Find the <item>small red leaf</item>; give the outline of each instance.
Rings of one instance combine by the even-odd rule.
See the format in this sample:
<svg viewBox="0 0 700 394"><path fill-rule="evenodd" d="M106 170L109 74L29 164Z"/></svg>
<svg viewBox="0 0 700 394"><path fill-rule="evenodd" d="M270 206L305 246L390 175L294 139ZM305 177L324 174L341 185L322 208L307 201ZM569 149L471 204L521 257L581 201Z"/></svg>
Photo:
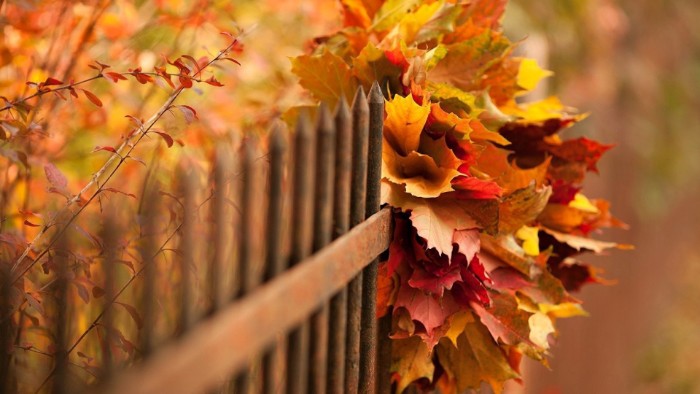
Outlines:
<svg viewBox="0 0 700 394"><path fill-rule="evenodd" d="M46 81L41 85L45 86L58 85L62 85L63 83L63 82L57 79L50 77L46 79Z"/></svg>
<svg viewBox="0 0 700 394"><path fill-rule="evenodd" d="M156 65L155 69L156 73L172 88L175 88L175 86L173 82L172 83L171 75L167 73L165 67L157 67Z"/></svg>
<svg viewBox="0 0 700 394"><path fill-rule="evenodd" d="M96 146L91 153L93 153L99 151L106 151L114 153L117 153L116 149L110 146Z"/></svg>
<svg viewBox="0 0 700 394"><path fill-rule="evenodd" d="M120 80L124 80L128 79L121 74L116 72L107 72L103 74L105 77L115 83L116 83Z"/></svg>
<svg viewBox="0 0 700 394"><path fill-rule="evenodd" d="M185 88L191 88L193 85L192 80L189 78L185 76L180 76L179 79L181 86Z"/></svg>
<svg viewBox="0 0 700 394"><path fill-rule="evenodd" d="M83 89L81 89L85 95L88 99L90 101L95 105L99 107L103 107L101 106L103 105L100 99L95 95L87 90Z"/></svg>
<svg viewBox="0 0 700 394"><path fill-rule="evenodd" d="M99 66L92 65L88 65L89 67L97 70L100 72L101 72L105 69L110 67L111 66L98 62L100 61L95 61L95 63Z"/></svg>
<svg viewBox="0 0 700 394"><path fill-rule="evenodd" d="M201 70L199 65L197 61L192 56L186 55L182 55L182 58L189 60L193 65L197 72L196 74L200 72Z"/></svg>
<svg viewBox="0 0 700 394"><path fill-rule="evenodd" d="M204 81L206 83L210 85L219 87L224 86L224 85L217 80L216 80L214 76L212 76L212 77Z"/></svg>
<svg viewBox="0 0 700 394"><path fill-rule="evenodd" d="M78 94L77 93L73 87L68 87L68 89L72 97L73 96L74 98L78 98Z"/></svg>
<svg viewBox="0 0 700 394"><path fill-rule="evenodd" d="M24 225L26 225L32 227L40 227L40 225L29 222L28 220L24 220Z"/></svg>
<svg viewBox="0 0 700 394"><path fill-rule="evenodd" d="M172 147L172 146L174 142L173 138L168 134L164 132L156 131L152 131L155 133L159 135L164 139L166 143L169 148Z"/></svg>

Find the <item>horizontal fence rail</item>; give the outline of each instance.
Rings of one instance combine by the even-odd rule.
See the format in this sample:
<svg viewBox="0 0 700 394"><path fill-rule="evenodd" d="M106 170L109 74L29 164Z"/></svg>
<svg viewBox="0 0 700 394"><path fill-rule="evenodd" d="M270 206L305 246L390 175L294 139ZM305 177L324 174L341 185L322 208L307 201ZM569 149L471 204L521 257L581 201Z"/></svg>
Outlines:
<svg viewBox="0 0 700 394"><path fill-rule="evenodd" d="M391 237L390 232L391 220L390 211L386 209L376 214L324 249L260 288L250 293L248 297L227 307L219 312L211 319L203 322L193 329L180 341L160 350L152 359L132 371L128 371L111 383L97 391L103 393L191 393L202 392L215 386L228 375L246 366L248 362L275 340L279 332L285 332L299 324L327 299L341 289L370 262L388 247Z"/></svg>
<svg viewBox="0 0 700 394"><path fill-rule="evenodd" d="M139 240L128 250L118 236L127 228L113 207L106 207L100 238L100 254L91 281L96 282L90 315L75 295L77 261L70 250L78 238L68 231L56 240L44 291L47 295L44 318L50 351L41 351L21 344L23 321L17 310L24 303L12 274L0 264L0 392L115 393L383 393L390 392L390 321L376 322L376 289L378 257L389 247L392 230L391 210L379 208L384 97L376 82L367 96L360 86L351 105L341 98L334 113L323 103L316 111L313 126L309 114L299 115L292 136L278 124L265 139L248 138L236 152L226 147L218 148L210 176L205 181L186 161L178 168L174 194L160 191L147 178L139 205ZM33 371L27 357L31 350L51 359L47 367ZM95 316L85 329L77 327L76 316ZM81 351L89 341L99 367ZM170 225L162 226L163 217L170 217Z"/></svg>

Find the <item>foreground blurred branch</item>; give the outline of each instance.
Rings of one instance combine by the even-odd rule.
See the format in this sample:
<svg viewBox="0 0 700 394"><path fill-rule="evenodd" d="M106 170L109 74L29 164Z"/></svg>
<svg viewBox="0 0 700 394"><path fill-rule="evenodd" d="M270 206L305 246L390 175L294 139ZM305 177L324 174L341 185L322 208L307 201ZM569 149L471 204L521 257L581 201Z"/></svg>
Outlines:
<svg viewBox="0 0 700 394"><path fill-rule="evenodd" d="M85 208L99 195L110 180L140 142L152 129L155 124L166 112L172 108L175 101L184 90L191 86L191 81L214 63L221 60L234 60L225 56L238 43L234 38L232 43L220 52L212 59L202 66L198 66L192 77L184 76L180 80L181 84L173 91L165 102L154 115L144 122L125 139L114 151L107 161L93 175L91 180L76 194L69 199L64 207L55 215L55 219L48 223L44 224L38 234L29 242L24 250L15 262L11 270L12 279L10 284L14 284L22 277L44 256L48 253L50 249ZM44 239L50 228L60 222L61 226L54 234L48 244L27 266L20 270L23 261L29 254L34 246ZM84 200L83 195L91 195L88 199ZM97 186L94 192L88 193L95 186ZM190 82L188 87L184 80ZM67 220L61 221L62 217Z"/></svg>

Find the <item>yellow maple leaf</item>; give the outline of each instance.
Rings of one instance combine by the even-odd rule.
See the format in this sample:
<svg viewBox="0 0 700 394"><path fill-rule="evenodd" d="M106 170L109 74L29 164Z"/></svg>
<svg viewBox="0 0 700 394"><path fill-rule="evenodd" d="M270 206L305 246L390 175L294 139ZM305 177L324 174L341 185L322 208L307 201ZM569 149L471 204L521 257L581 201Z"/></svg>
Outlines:
<svg viewBox="0 0 700 394"><path fill-rule="evenodd" d="M525 90L525 92L520 92L521 95L535 89L539 82L543 79L554 74L551 71L542 69L537 63L536 60L528 58L521 58L517 78L517 85L521 88Z"/></svg>
<svg viewBox="0 0 700 394"><path fill-rule="evenodd" d="M321 55L303 55L292 59L292 72L300 78L300 84L314 95L314 97L320 101L327 103L333 109L341 97L345 97L350 103L357 87L357 84L349 67L342 58L325 49Z"/></svg>
<svg viewBox="0 0 700 394"><path fill-rule="evenodd" d="M394 150L402 155L406 155L410 152L418 149L420 142L420 135L430 112L430 108L427 104L423 105L416 103L411 95L404 97L397 95L392 99L386 102L385 106L386 118L384 124L384 137Z"/></svg>

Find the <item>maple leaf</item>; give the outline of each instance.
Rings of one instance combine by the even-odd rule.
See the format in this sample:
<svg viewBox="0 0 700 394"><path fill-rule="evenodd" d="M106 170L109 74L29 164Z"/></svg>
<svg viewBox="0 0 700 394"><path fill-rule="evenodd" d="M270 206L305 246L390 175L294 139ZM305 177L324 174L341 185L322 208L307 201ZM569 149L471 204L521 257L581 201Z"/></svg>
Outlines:
<svg viewBox="0 0 700 394"><path fill-rule="evenodd" d="M460 174L455 168L440 166L432 156L418 152L410 152L407 156L402 156L390 148L388 144L383 144L383 155L382 176L392 182L399 184L405 184L407 192L417 197L436 197L446 192L454 190L452 186L452 180ZM451 152L442 139L445 153Z"/></svg>
<svg viewBox="0 0 700 394"><path fill-rule="evenodd" d="M477 303L488 306L490 304L490 300L485 283L490 282L490 278L487 276L483 266L476 255L471 261L467 268L466 260L460 264L460 276L462 280L454 284L451 293L457 303L464 306L468 306L472 303ZM453 259L458 261L462 255L456 255Z"/></svg>
<svg viewBox="0 0 700 394"><path fill-rule="evenodd" d="M362 83L364 88L369 89L370 85L376 81L382 86L386 86L388 91L395 92L402 92L403 88L400 81L403 71L403 67L389 60L386 51L377 47L374 43L369 42L363 48L356 57L352 58L352 69L353 73Z"/></svg>
<svg viewBox="0 0 700 394"><path fill-rule="evenodd" d="M504 58L511 50L511 43L500 34L490 31L486 31L481 34L463 41L449 45L447 55L428 74L428 80L450 84L467 92L471 91L480 90L482 77L489 68Z"/></svg>
<svg viewBox="0 0 700 394"><path fill-rule="evenodd" d="M344 23L345 27L356 26L365 29L369 28L375 13L380 7L383 1L379 0L340 0L343 9Z"/></svg>
<svg viewBox="0 0 700 394"><path fill-rule="evenodd" d="M496 342L491 338L487 329L472 318L468 318L463 331L456 337L456 344L449 339L443 338L438 345L437 350L438 359L445 372L444 378L451 382L449 386L455 387L457 392L463 392L468 389L479 389L482 381L487 382L495 393L501 393L504 381L518 378L519 374L511 367L506 356Z"/></svg>
<svg viewBox="0 0 700 394"><path fill-rule="evenodd" d="M549 349L549 335L555 333L555 330L552 320L547 314L538 311L533 313L528 320L530 331L530 340L536 345L543 349Z"/></svg>
<svg viewBox="0 0 700 394"><path fill-rule="evenodd" d="M435 249L440 253L451 255L454 232L456 230L483 228L480 223L473 219L470 213L475 205L471 201L454 199L447 197L442 197L427 199L415 197L405 192L402 186L384 181L382 185L382 202L401 209L405 212L410 211L410 218L419 235L427 241L427 246Z"/></svg>
<svg viewBox="0 0 700 394"><path fill-rule="evenodd" d="M457 250L464 255L467 261L471 261L480 250L481 249L480 234L477 229L466 229L464 230L455 230L453 237L453 243L458 246Z"/></svg>
<svg viewBox="0 0 700 394"><path fill-rule="evenodd" d="M393 305L398 287L398 281L396 276L388 274L388 263L379 264L377 280L377 310L376 314L377 318L383 317L388 311L390 305Z"/></svg>
<svg viewBox="0 0 700 394"><path fill-rule="evenodd" d="M389 145L398 153L406 156L409 152L418 150L421 138L421 133L430 112L430 106L417 104L412 96L403 97L399 95L395 95L393 99L389 100L385 103L385 109L386 115L384 123L384 137Z"/></svg>
<svg viewBox="0 0 700 394"><path fill-rule="evenodd" d="M471 21L476 25L485 27L491 29L497 28L504 13L507 2L507 0L472 0L466 9L465 16L468 16Z"/></svg>
<svg viewBox="0 0 700 394"><path fill-rule="evenodd" d="M559 145L552 146L547 150L553 155L563 160L584 163L589 171L598 172L596 165L601 156L614 146L606 145L582 137L577 139L564 141Z"/></svg>
<svg viewBox="0 0 700 394"><path fill-rule="evenodd" d="M479 317L481 322L486 326L494 339L508 345L514 345L524 344L536 346L530 339L529 317L533 314L518 308L518 303L515 297L510 295L491 292L490 295L492 301L490 306L486 308L481 305L476 303L472 303L472 308Z"/></svg>
<svg viewBox="0 0 700 394"><path fill-rule="evenodd" d="M439 0L431 4L423 4L415 11L403 17L398 24L398 33L402 40L408 44L415 43L417 44L434 39L445 33L452 31L456 20L460 12L460 8L443 0Z"/></svg>
<svg viewBox="0 0 700 394"><path fill-rule="evenodd" d="M521 247L517 243L512 235L504 235L496 237L481 233L481 241L482 249L529 277L534 263L533 259L525 254ZM542 250L542 245L539 246Z"/></svg>
<svg viewBox="0 0 700 394"><path fill-rule="evenodd" d="M563 233L544 228L543 231L555 238L556 240L569 246L579 251L588 250L597 253L601 253L606 250L613 248L625 248L626 245L622 245L612 242L606 242L593 239L586 237Z"/></svg>
<svg viewBox="0 0 700 394"><path fill-rule="evenodd" d="M599 283L604 284L610 282L598 276L597 270L589 265L583 264L572 258L582 253L582 250L561 241L543 230L540 234L540 248L551 248L552 254L547 261L547 267L552 274L561 281L567 291L578 291L584 284L591 283Z"/></svg>
<svg viewBox="0 0 700 394"><path fill-rule="evenodd" d="M546 159L539 165L531 168L525 169L518 167L516 163L511 163L508 158L508 151L488 144L479 155L475 167L479 172L487 174L503 189L503 194L509 195L517 190L529 187L533 182L536 189L541 188L545 183L551 159Z"/></svg>
<svg viewBox="0 0 700 394"><path fill-rule="evenodd" d="M394 26L418 4L420 4L420 0L386 0L375 14L372 25L369 29L379 32L388 30Z"/></svg>
<svg viewBox="0 0 700 394"><path fill-rule="evenodd" d="M314 97L320 101L327 103L331 108L335 107L337 103L343 96L350 103L357 87L350 68L343 59L326 49L319 55L303 55L292 59L292 72L300 78L300 84L314 95Z"/></svg>
<svg viewBox="0 0 700 394"><path fill-rule="evenodd" d="M392 344L392 363L391 367L392 377L392 382L397 382L396 393L402 393L409 384L419 379L426 379L431 380L433 376L435 368L432 362L431 355L427 345L418 336L414 336L404 339L394 340Z"/></svg>
<svg viewBox="0 0 700 394"><path fill-rule="evenodd" d="M530 186L516 191L505 197L499 206L499 218L498 227L499 233L513 233L525 225L533 222L543 210L547 204L551 191L551 187L544 187L537 189L534 181Z"/></svg>
<svg viewBox="0 0 700 394"><path fill-rule="evenodd" d="M434 330L444 324L446 318L460 310L460 307L448 296L442 297L432 294L427 293L422 290L408 286L400 285L394 306L396 308L405 308L409 313L412 320L420 322L425 329L427 335L431 336Z"/></svg>
<svg viewBox="0 0 700 394"><path fill-rule="evenodd" d="M462 280L460 272L460 264L450 264L447 262L448 258L444 256L445 263L439 265L433 266L429 264L425 264L421 267L415 268L411 276L408 280L408 283L411 287L422 290L428 293L437 295L441 297L445 289L450 290L453 286L455 282Z"/></svg>

